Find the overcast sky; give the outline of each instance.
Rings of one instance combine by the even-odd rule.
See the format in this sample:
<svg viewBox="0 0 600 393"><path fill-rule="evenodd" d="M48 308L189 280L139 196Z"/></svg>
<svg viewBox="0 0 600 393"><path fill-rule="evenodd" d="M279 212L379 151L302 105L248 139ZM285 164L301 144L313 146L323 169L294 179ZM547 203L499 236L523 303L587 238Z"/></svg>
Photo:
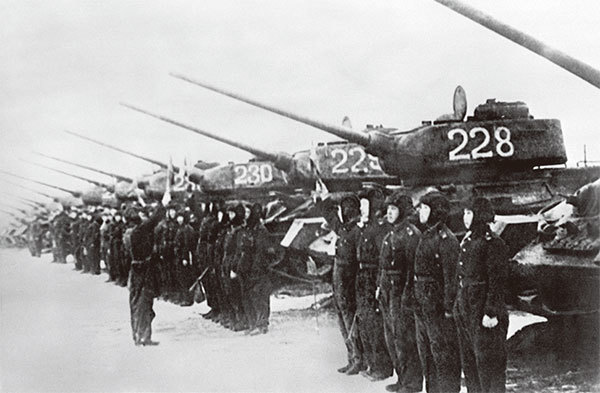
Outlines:
<svg viewBox="0 0 600 393"><path fill-rule="evenodd" d="M128 110L118 104L125 101L266 149L292 152L310 147L311 142L335 139L323 132L202 89L168 76L174 70L324 121L338 123L347 114L356 129L373 122L406 130L450 111L453 90L458 83L466 89L470 115L476 105L492 97L506 101L525 100L535 118L560 118L571 166L583 158L583 144L588 143L588 159L600 159L598 141L600 90L547 61L430 0L375 1L311 1L299 0L229 1L159 1L155 0L45 1L3 0L2 7L0 74L0 131L2 138L1 166L12 171L79 189L86 184L21 162L21 157L49 163L30 154L33 149L131 176L151 171L153 166L63 134L64 129L76 131L164 161L171 156L176 164L188 159L225 162L248 160L246 153ZM600 69L600 3L596 1L469 0L471 4ZM55 164L61 168L88 175L85 171Z"/></svg>

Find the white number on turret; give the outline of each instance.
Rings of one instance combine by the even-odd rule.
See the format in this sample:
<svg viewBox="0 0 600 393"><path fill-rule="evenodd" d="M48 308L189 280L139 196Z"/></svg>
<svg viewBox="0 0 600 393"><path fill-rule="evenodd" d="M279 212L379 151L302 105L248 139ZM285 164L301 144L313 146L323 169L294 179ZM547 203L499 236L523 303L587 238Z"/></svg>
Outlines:
<svg viewBox="0 0 600 393"><path fill-rule="evenodd" d="M332 168L332 174L344 174L349 172L354 173L366 173L371 170L376 171L382 171L377 158L369 154L367 154L363 148L358 146L355 146L347 150L340 148L338 148L331 150L331 155L334 159L336 163Z"/></svg>
<svg viewBox="0 0 600 393"><path fill-rule="evenodd" d="M273 181L273 170L271 165L264 163L261 164L253 164L237 165L234 167L235 175L234 184L240 186L256 185Z"/></svg>
<svg viewBox="0 0 600 393"><path fill-rule="evenodd" d="M466 130L459 128L449 130L447 135L449 140L459 139L459 144L449 152L449 160L453 161L458 160L463 160L489 158L494 157L494 152L501 157L511 157L514 153L514 146L511 141L511 131L507 128L503 126L494 129L495 149L489 149L491 138L490 133L486 128L480 127L474 127L467 134ZM483 140L469 152L465 150L470 140L476 140L479 135L483 136Z"/></svg>

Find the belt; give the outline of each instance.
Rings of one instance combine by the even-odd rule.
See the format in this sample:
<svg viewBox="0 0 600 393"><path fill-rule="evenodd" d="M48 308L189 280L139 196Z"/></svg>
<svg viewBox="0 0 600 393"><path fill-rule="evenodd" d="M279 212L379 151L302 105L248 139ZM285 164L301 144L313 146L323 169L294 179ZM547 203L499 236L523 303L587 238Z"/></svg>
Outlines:
<svg viewBox="0 0 600 393"><path fill-rule="evenodd" d="M359 266L360 269L378 269L378 265L377 264L367 263L360 263Z"/></svg>
<svg viewBox="0 0 600 393"><path fill-rule="evenodd" d="M483 281L476 281L468 279L459 279L459 283L458 284L460 288L468 287L470 286L483 285L487 284Z"/></svg>
<svg viewBox="0 0 600 393"><path fill-rule="evenodd" d="M439 281L430 276L426 276L414 275L414 281L417 282L437 282Z"/></svg>

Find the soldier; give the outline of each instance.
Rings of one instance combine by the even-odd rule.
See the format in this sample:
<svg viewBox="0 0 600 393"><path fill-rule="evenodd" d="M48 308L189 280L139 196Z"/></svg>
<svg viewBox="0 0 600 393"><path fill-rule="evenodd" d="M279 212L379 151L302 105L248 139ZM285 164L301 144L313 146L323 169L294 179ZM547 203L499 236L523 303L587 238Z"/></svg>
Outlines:
<svg viewBox="0 0 600 393"><path fill-rule="evenodd" d="M228 211L231 225L225 235L223 249L223 265L225 280L226 295L230 310L230 322L229 327L235 331L240 331L248 328L247 321L243 312L242 305L242 292L241 284L236 273L232 270L236 264L238 237L244 223L245 215L245 210L243 205L239 204Z"/></svg>
<svg viewBox="0 0 600 393"><path fill-rule="evenodd" d="M40 223L37 217L31 221L28 232L28 236L30 252L32 256L37 257L41 257L41 254L43 246L43 236L44 234Z"/></svg>
<svg viewBox="0 0 600 393"><path fill-rule="evenodd" d="M126 282L128 272L124 272L124 261L123 236L125 224L122 218L121 211L116 211L113 222L110 228L109 235L110 263L111 268L109 272L113 274L113 279L116 284L121 285Z"/></svg>
<svg viewBox="0 0 600 393"><path fill-rule="evenodd" d="M204 210L204 216L201 221L196 251L198 258L200 274L206 270L202 282L203 286L206 292L206 298L207 304L211 309L208 313L203 315L204 318L211 319L217 316L219 311L216 276L211 255L211 242L210 238L213 237L217 224L217 212L218 207L215 202L207 203Z"/></svg>
<svg viewBox="0 0 600 393"><path fill-rule="evenodd" d="M191 306L193 303L193 295L188 291L197 276L197 262L194 253L194 247L196 243L196 233L187 221L187 216L182 212L178 212L176 219L178 226L175 236L175 246L174 251L175 255L176 271L180 305L183 306Z"/></svg>
<svg viewBox="0 0 600 393"><path fill-rule="evenodd" d="M494 221L494 212L489 199L476 197L469 209L465 209L464 222L468 231L461 243L461 250L458 267L458 292L454 310L454 317L457 324L461 358L468 392L505 392L505 387L507 354L505 345L508 323L508 318L504 298L504 293L508 271L508 250L504 241L492 232L488 224Z"/></svg>
<svg viewBox="0 0 600 393"><path fill-rule="evenodd" d="M131 231L129 237L130 247L130 253L132 261L129 277L130 304L132 332L135 345L156 345L159 343L151 340L151 324L155 314L153 310L153 301L159 294L159 273L155 261L152 257L154 240L154 230L165 213L163 206L169 204L170 194L165 194L162 205L159 205L150 218L141 219L132 217L131 221L136 224Z"/></svg>
<svg viewBox="0 0 600 393"><path fill-rule="evenodd" d="M177 212L176 205L172 200L167 207L166 215L160 223L156 226L154 235L156 251L160 258L161 284L162 294L165 299L178 303L175 258L174 252L175 240L175 236L177 229L176 216Z"/></svg>
<svg viewBox="0 0 600 393"><path fill-rule="evenodd" d="M338 237L336 244L336 254L334 262L332 281L334 302L336 307L340 329L347 349L348 359L348 365L338 369L338 372L355 375L366 368L363 362L362 349L356 323L356 276L358 269L358 265L356 253L360 231L358 224L360 217L360 203L357 195L351 195L344 198L341 202L341 216L342 220L337 231Z"/></svg>
<svg viewBox="0 0 600 393"><path fill-rule="evenodd" d="M70 230L70 234L72 251L75 261L75 270L81 271L83 268L83 262L84 258L83 251L83 246L81 241L82 237L82 233L85 220L83 212L79 212L72 222Z"/></svg>
<svg viewBox="0 0 600 393"><path fill-rule="evenodd" d="M114 212L108 209L104 209L102 216L102 223L100 227L101 251L101 260L103 260L108 274L108 279L105 281L109 282L114 280L115 272L116 269L114 268L110 251L110 237L111 227L113 223Z"/></svg>
<svg viewBox="0 0 600 393"><path fill-rule="evenodd" d="M416 340L413 285L415 251L421 236L421 231L409 221L413 210L413 202L409 196L399 193L395 193L386 200L387 210L387 220L390 226L381 246L380 263L380 272L378 284L380 305L384 320L384 329L386 342L398 379L397 383L387 386L386 390L393 392L421 392L423 379Z"/></svg>
<svg viewBox="0 0 600 393"><path fill-rule="evenodd" d="M226 208L221 207L217 214L217 218L218 224L215 229L214 234L214 239L209 238L209 239L213 245L210 256L211 256L214 266L219 290L218 295L218 302L220 311L217 317L212 320L220 323L225 327L229 326L232 322L230 318L231 314L231 309L229 300L227 297L227 292L226 281L229 277L225 277L225 271L223 263L224 247L224 241L230 225L229 215Z"/></svg>
<svg viewBox="0 0 600 393"><path fill-rule="evenodd" d="M84 236L84 241L86 253L86 257L88 264L88 269L92 274L97 275L101 274L100 266L101 250L101 240L100 227L102 223L102 217L99 215L89 215L90 219Z"/></svg>
<svg viewBox="0 0 600 393"><path fill-rule="evenodd" d="M428 228L423 232L415 254L415 271L414 282L416 306L415 314L416 320L418 349L428 393L442 392L459 392L461 372L458 343L455 326L452 316L452 308L456 292L456 268L459 251L459 242L446 225L450 206L449 200L440 192L429 192L420 199L419 212L420 221Z"/></svg>
<svg viewBox="0 0 600 393"><path fill-rule="evenodd" d="M275 251L270 245L266 228L261 224L262 212L262 206L256 202L251 208L247 220L245 230L240 234L238 247L239 257L236 272L240 277L242 283L246 314L248 321L248 334L254 335L267 333L269 324L270 304L271 284L269 274L269 263Z"/></svg>
<svg viewBox="0 0 600 393"><path fill-rule="evenodd" d="M384 335L383 318L376 298L378 275L378 267L381 244L389 227L383 219L382 209L384 200L384 195L381 189L376 188L366 192L361 199L361 207L363 220L357 247L357 257L359 268L356 279L356 299L357 327L363 347L365 363L368 367L365 375L371 380L376 381L385 379L391 376L393 372L392 362L387 350Z"/></svg>

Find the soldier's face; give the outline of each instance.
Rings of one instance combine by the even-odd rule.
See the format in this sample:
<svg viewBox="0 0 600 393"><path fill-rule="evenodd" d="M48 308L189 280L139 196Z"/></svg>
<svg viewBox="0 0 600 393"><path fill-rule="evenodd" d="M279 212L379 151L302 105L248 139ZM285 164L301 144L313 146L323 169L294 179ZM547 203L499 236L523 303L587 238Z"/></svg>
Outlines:
<svg viewBox="0 0 600 393"><path fill-rule="evenodd" d="M361 220L362 222L366 222L369 220L370 204L369 200L364 198L360 200L360 204Z"/></svg>
<svg viewBox="0 0 600 393"><path fill-rule="evenodd" d="M469 209L464 209L463 220L463 222L466 228L469 229L471 227L473 219L473 211Z"/></svg>
<svg viewBox="0 0 600 393"><path fill-rule="evenodd" d="M246 220L250 217L251 211L249 207L244 207L245 211L245 218Z"/></svg>
<svg viewBox="0 0 600 393"><path fill-rule="evenodd" d="M116 222L120 222L121 220L121 216L119 215L115 215L115 220Z"/></svg>
<svg viewBox="0 0 600 393"><path fill-rule="evenodd" d="M426 224L429 218L431 212L431 208L427 205L422 203L419 206L418 210L419 214L419 219L422 224Z"/></svg>
<svg viewBox="0 0 600 393"><path fill-rule="evenodd" d="M223 212L221 211L220 210L217 214L217 218L219 222L221 222L223 218Z"/></svg>
<svg viewBox="0 0 600 393"><path fill-rule="evenodd" d="M228 211L228 215L230 220L233 220L234 219L236 215L235 212L231 211Z"/></svg>
<svg viewBox="0 0 600 393"><path fill-rule="evenodd" d="M389 223L394 224L397 220L400 214L400 212L399 208L393 205L389 205L387 209L386 218Z"/></svg>
<svg viewBox="0 0 600 393"><path fill-rule="evenodd" d="M178 216L177 218L177 222L179 225L183 224L184 220L184 219L182 216Z"/></svg>
<svg viewBox="0 0 600 393"><path fill-rule="evenodd" d="M176 215L176 213L175 209L169 209L168 214L169 218L174 219Z"/></svg>

